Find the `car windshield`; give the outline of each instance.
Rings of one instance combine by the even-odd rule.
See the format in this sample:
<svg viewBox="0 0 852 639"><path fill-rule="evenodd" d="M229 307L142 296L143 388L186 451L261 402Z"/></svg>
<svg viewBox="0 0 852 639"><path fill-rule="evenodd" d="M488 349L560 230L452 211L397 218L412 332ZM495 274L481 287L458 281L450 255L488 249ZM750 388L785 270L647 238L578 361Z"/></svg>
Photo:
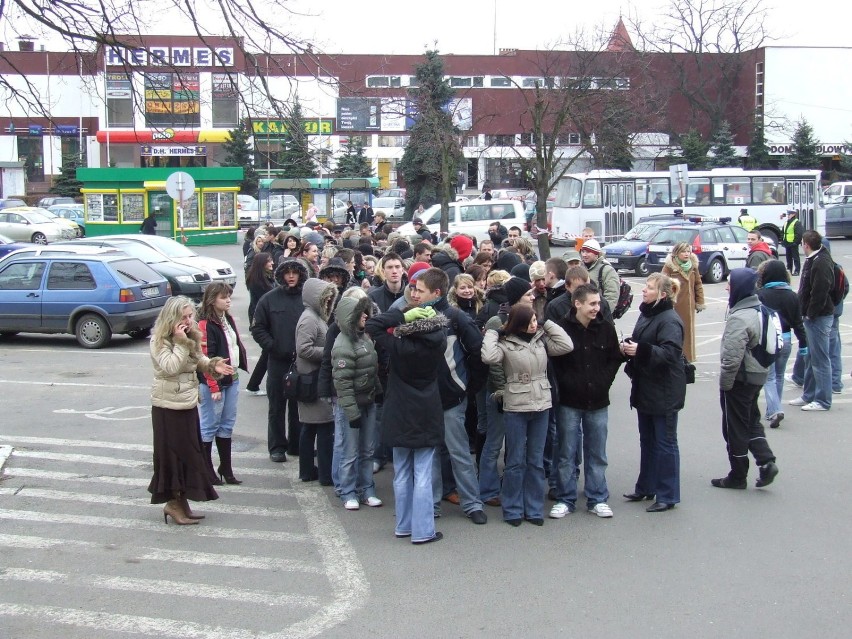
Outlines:
<svg viewBox="0 0 852 639"><path fill-rule="evenodd" d="M425 210L423 214L419 216L423 221L427 225L434 222L437 222L439 218L441 209L440 204L435 204ZM450 216L452 219L452 207L450 210ZM414 217L417 217L416 213Z"/></svg>
<svg viewBox="0 0 852 639"><path fill-rule="evenodd" d="M684 242L691 243L697 233L697 229L681 228L662 228L653 239L653 243L660 245L673 245L679 242Z"/></svg>
<svg viewBox="0 0 852 639"><path fill-rule="evenodd" d="M26 218L31 222L37 224L46 223L50 223L54 220L40 212L30 211L25 214Z"/></svg>
<svg viewBox="0 0 852 639"><path fill-rule="evenodd" d="M644 241L649 241L660 229L660 225L645 224L641 224L634 227L626 233L623 239L627 240Z"/></svg>
<svg viewBox="0 0 852 639"><path fill-rule="evenodd" d="M167 261L163 255L146 245L135 242L118 242L102 245L113 247L127 254L137 258L147 263L159 263Z"/></svg>
<svg viewBox="0 0 852 639"><path fill-rule="evenodd" d="M394 208L397 200L391 197L385 198L375 198L372 204L374 208Z"/></svg>
<svg viewBox="0 0 852 639"><path fill-rule="evenodd" d="M111 267L121 276L122 284L147 284L148 282L162 280L162 276L140 261L136 259L129 258L125 260L118 260L110 262Z"/></svg>
<svg viewBox="0 0 852 639"><path fill-rule="evenodd" d="M158 251L171 258L197 257L198 255L183 245L175 241L168 238L159 238L152 236L144 243L154 247Z"/></svg>

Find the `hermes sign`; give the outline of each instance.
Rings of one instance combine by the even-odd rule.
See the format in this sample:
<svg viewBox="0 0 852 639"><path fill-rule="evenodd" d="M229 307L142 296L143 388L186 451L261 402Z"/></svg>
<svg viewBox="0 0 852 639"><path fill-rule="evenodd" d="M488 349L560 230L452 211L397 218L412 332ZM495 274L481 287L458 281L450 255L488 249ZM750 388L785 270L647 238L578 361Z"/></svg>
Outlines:
<svg viewBox="0 0 852 639"><path fill-rule="evenodd" d="M169 47L151 46L146 48L131 48L111 47L106 49L105 61L106 66L174 66L197 67L234 67L234 49L227 47L218 47L214 48L181 46L177 47Z"/></svg>

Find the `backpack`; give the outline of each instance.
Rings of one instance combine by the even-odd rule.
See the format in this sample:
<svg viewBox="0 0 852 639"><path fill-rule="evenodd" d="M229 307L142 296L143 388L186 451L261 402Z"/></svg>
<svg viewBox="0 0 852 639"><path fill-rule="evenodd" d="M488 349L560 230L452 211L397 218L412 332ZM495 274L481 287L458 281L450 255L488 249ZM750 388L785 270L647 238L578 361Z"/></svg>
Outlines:
<svg viewBox="0 0 852 639"><path fill-rule="evenodd" d="M623 316L630 308L634 297L630 285L619 276L619 295L616 304L611 310L612 319L617 319ZM602 275L604 268L603 265L598 274L598 288L603 296L603 288ZM615 270L610 264L609 266Z"/></svg>
<svg viewBox="0 0 852 639"><path fill-rule="evenodd" d="M835 262L833 263L834 277L833 286L831 290L830 295L833 305L838 306L845 299L849 292L849 283L842 266Z"/></svg>
<svg viewBox="0 0 852 639"><path fill-rule="evenodd" d="M777 312L761 303L759 310L761 325L760 339L756 345L750 349L751 354L762 367L766 368L774 364L784 345L780 318Z"/></svg>

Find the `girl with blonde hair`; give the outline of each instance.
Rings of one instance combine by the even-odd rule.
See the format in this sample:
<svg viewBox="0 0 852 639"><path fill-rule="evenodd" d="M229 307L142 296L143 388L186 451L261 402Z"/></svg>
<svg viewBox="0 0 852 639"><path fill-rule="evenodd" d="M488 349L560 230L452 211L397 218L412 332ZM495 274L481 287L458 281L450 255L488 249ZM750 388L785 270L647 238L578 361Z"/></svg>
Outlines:
<svg viewBox="0 0 852 639"><path fill-rule="evenodd" d="M475 320L484 303L484 293L476 286L474 278L469 274L463 273L457 275L448 293L448 301L450 305L461 310Z"/></svg>
<svg viewBox="0 0 852 639"><path fill-rule="evenodd" d="M705 303L703 287L698 269L698 259L692 252L691 245L685 242L680 242L675 245L665 261L662 272L679 283L679 291L673 308L683 322L684 328L684 355L689 362L693 362L697 357L695 341L695 315L705 309Z"/></svg>

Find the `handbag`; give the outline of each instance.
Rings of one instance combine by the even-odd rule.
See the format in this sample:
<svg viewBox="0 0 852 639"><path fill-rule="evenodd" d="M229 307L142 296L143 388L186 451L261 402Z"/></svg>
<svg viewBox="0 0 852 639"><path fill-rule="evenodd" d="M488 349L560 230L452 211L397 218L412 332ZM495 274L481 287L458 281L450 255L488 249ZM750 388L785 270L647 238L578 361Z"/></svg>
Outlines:
<svg viewBox="0 0 852 639"><path fill-rule="evenodd" d="M696 368L693 364L689 362L683 356L683 367L685 376L686 384L691 384L695 383L695 374Z"/></svg>
<svg viewBox="0 0 852 639"><path fill-rule="evenodd" d="M300 377L301 377L296 368L296 362L294 358L288 370L283 379L283 390L285 398L291 400L299 400Z"/></svg>

